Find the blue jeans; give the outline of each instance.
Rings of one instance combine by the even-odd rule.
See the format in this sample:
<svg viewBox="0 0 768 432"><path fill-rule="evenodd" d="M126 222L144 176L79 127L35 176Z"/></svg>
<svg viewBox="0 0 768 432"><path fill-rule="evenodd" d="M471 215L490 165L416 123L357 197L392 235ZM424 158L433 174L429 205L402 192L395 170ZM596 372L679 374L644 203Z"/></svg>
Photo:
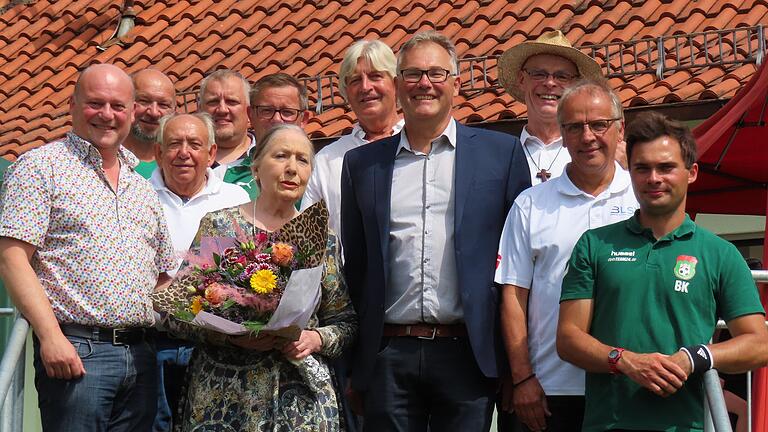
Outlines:
<svg viewBox="0 0 768 432"><path fill-rule="evenodd" d="M34 338L35 385L37 390L43 430L47 432L52 431L82 432L99 431L150 431L155 414L157 381L154 345L146 341L130 345L113 345L109 342L98 342L81 337L67 336L83 362L86 374L80 378L73 380L48 378L40 357L40 345L38 339Z"/></svg>
<svg viewBox="0 0 768 432"><path fill-rule="evenodd" d="M164 333L160 333L156 338L157 355L158 387L157 410L152 431L157 432L166 432L171 430L174 409L178 407L182 384L186 374L186 368L189 364L194 345L189 345L177 339L167 337Z"/></svg>

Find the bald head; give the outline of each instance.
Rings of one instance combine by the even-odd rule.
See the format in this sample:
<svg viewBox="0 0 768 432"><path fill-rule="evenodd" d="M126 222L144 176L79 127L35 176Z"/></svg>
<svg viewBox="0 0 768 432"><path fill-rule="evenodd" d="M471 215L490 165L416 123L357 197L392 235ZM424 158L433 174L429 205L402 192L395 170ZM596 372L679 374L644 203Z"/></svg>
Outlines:
<svg viewBox="0 0 768 432"><path fill-rule="evenodd" d="M70 111L72 119L74 133L94 145L104 156L108 153L115 154L120 145L128 134L133 118L134 92L131 80L125 72L113 65L103 64L88 66L80 75L75 85L74 93L70 103Z"/></svg>
<svg viewBox="0 0 768 432"><path fill-rule="evenodd" d="M156 138L160 118L166 115L174 113L176 109L176 102L175 89L173 83L168 76L158 70L150 69L145 69L135 73L131 76L135 89L135 103L134 120L131 130L131 136L137 140L148 143L153 142Z"/></svg>
<svg viewBox="0 0 768 432"><path fill-rule="evenodd" d="M101 77L123 83L127 81L129 85L133 86L130 77L121 69L116 66L109 64L95 64L90 66L89 66L81 73L76 82L73 97L76 98L82 94L84 83L88 82L90 76ZM131 94L131 98L133 101L133 94Z"/></svg>

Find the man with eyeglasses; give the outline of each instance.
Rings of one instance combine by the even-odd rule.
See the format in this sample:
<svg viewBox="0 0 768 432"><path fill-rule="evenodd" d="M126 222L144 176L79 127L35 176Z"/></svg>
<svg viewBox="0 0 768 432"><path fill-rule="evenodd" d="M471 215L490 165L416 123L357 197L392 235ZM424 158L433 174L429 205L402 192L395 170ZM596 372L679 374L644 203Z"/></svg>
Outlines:
<svg viewBox="0 0 768 432"><path fill-rule="evenodd" d="M377 140L388 137L400 131L404 122L398 118L395 89L396 59L390 47L378 40L363 40L354 43L347 51L341 64L339 75L339 91L345 98L358 121L353 127L351 132L325 147L316 155L312 174L301 204L302 210L322 199L327 203L330 215L329 225L339 236L341 227L341 198L340 183L343 158L347 151Z"/></svg>
<svg viewBox="0 0 768 432"><path fill-rule="evenodd" d="M452 117L452 103L460 88L455 46L443 35L430 31L419 33L402 46L398 55L396 89L406 125L399 134L347 151L342 169L342 234L347 284L360 321L358 340L352 351L351 388L363 398L365 431L487 431L490 427L499 371L505 363L498 327L498 295L493 283L493 271L504 218L518 193L531 185L524 156L516 138L501 133L461 126Z"/></svg>
<svg viewBox="0 0 768 432"><path fill-rule="evenodd" d="M131 75L135 90L135 98L134 119L130 132L123 145L139 159L139 163L135 169L142 177L149 179L157 166L155 159L155 143L157 130L160 118L176 111L176 97L173 83L168 76L158 70L152 69L143 69Z"/></svg>
<svg viewBox="0 0 768 432"><path fill-rule="evenodd" d="M509 94L519 101L524 102L527 108L528 122L523 129L520 137L530 170L532 184L537 185L561 174L570 159L568 152L564 150L560 129L556 117L557 105L564 91L579 78L596 78L601 76L600 67L593 59L573 47L560 30L543 33L536 41L527 41L509 49L498 59L499 81Z"/></svg>
<svg viewBox="0 0 768 432"><path fill-rule="evenodd" d="M648 112L637 115L627 129L626 138L631 181L640 207L630 219L586 232L575 245L562 286L557 334L557 352L565 360L586 370L586 405L583 431L703 431L705 422L703 373L713 368L728 374L739 374L764 365L768 359L768 338L763 307L746 263L734 245L695 224L685 213L687 187L696 180L698 171L695 140L687 127L658 113ZM710 343L718 318L724 319L733 338L721 343Z"/></svg>
<svg viewBox="0 0 768 432"><path fill-rule="evenodd" d="M208 113L214 121L217 149L216 160L213 165L214 173L225 182L235 184L246 190L251 198L255 198L258 193L258 188L252 180L246 158L249 150L255 145L255 140L248 130L248 119L250 84L240 73L227 69L220 69L206 76L201 82L198 100L198 111Z"/></svg>
<svg viewBox="0 0 768 432"><path fill-rule="evenodd" d="M247 152L235 163L231 163L223 181L239 184L249 183L251 187L249 193L252 199L258 194L258 188L253 181L250 166L250 153L272 127L278 124L288 123L297 125L304 128L310 117L308 109L308 97L306 87L295 78L285 73L275 73L263 77L256 81L250 91L249 96L250 106L248 113L252 130L251 144Z"/></svg>
<svg viewBox="0 0 768 432"><path fill-rule="evenodd" d="M525 191L519 195L507 217L499 248L500 259L495 281L502 285L501 325L511 372L511 385L505 387L502 404L503 411L514 411L514 415L500 416L500 431L578 431L582 421L584 405L584 372L559 358L555 348L559 296L567 261L578 238L587 230L629 218L638 207L628 174L614 159L617 145L623 138L623 117L620 100L603 80L583 80L564 91L557 109L557 117L564 143L571 160L560 176Z"/></svg>

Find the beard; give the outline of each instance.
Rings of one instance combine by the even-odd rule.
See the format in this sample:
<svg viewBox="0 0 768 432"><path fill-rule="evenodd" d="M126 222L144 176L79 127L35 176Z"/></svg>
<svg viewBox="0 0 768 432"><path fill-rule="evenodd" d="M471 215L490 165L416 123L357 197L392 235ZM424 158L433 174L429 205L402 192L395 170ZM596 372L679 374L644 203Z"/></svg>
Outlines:
<svg viewBox="0 0 768 432"><path fill-rule="evenodd" d="M157 134L155 133L150 134L141 129L141 128L137 122L131 126L130 134L137 140L147 143L150 142L155 142Z"/></svg>

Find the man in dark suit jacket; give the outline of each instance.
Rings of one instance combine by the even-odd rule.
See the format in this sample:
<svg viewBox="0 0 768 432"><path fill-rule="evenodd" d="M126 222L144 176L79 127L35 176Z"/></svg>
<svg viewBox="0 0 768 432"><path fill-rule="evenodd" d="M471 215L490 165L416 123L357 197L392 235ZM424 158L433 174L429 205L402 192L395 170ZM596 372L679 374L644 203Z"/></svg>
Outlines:
<svg viewBox="0 0 768 432"><path fill-rule="evenodd" d="M352 389L362 396L366 431L480 431L489 429L499 370L505 365L498 323L498 293L493 281L499 238L508 211L519 192L530 186L530 173L519 143L513 136L462 126L451 117L452 100L460 88L455 48L447 38L434 32L418 33L401 48L398 58L397 92L406 123L402 133L347 152L342 173L342 237L345 248L345 275L360 322L359 337L350 359Z"/></svg>

